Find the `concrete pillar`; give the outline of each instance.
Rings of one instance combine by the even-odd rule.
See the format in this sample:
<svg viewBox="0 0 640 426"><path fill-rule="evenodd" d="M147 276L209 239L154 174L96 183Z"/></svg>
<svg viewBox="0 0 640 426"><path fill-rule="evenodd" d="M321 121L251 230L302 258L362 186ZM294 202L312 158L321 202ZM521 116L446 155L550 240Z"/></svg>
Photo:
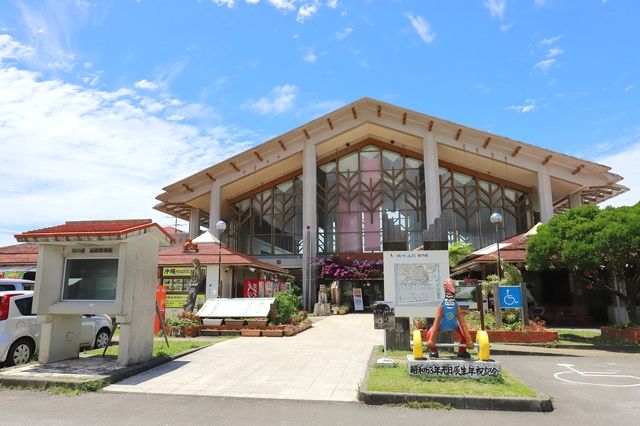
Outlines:
<svg viewBox="0 0 640 426"><path fill-rule="evenodd" d="M441 216L441 201L439 175L438 155L437 144L433 133L429 132L423 139L423 159L425 175L425 187L426 225L433 224L435 220Z"/></svg>
<svg viewBox="0 0 640 426"><path fill-rule="evenodd" d="M553 216L553 201L551 184L549 171L546 166L541 166L537 173L538 187L538 196L540 211L540 221L543 223L547 223Z"/></svg>
<svg viewBox="0 0 640 426"><path fill-rule="evenodd" d="M306 142L303 152L303 304L306 310L311 310L315 301L315 272L312 264L316 255L317 245L317 210L316 206L317 200L317 171L316 152L315 145Z"/></svg>
<svg viewBox="0 0 640 426"><path fill-rule="evenodd" d="M200 209L196 208L192 208L190 212L189 229L189 238L194 239L200 235Z"/></svg>
<svg viewBox="0 0 640 426"><path fill-rule="evenodd" d="M211 183L210 201L209 208L209 228L212 233L217 236L214 231L215 229L215 225L221 218L221 188L219 183L216 181Z"/></svg>
<svg viewBox="0 0 640 426"><path fill-rule="evenodd" d="M580 191L577 192L569 195L569 204L570 208L578 207L582 205L582 200Z"/></svg>

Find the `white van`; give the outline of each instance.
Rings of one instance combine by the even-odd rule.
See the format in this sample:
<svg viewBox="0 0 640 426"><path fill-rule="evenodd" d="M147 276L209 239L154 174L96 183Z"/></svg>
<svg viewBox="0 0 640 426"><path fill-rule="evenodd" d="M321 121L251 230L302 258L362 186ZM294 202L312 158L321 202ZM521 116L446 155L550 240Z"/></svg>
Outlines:
<svg viewBox="0 0 640 426"><path fill-rule="evenodd" d="M4 278L0 278L0 291L30 291L34 290L35 282L31 280L22 279Z"/></svg>

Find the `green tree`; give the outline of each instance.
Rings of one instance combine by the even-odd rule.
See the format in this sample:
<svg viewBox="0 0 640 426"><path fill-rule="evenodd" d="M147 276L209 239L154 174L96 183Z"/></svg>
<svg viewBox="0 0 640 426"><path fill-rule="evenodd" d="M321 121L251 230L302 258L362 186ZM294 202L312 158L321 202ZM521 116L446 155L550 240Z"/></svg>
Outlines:
<svg viewBox="0 0 640 426"><path fill-rule="evenodd" d="M469 243L458 241L456 241L448 247L449 263L449 267L454 267L464 258L470 254L474 251L474 247Z"/></svg>
<svg viewBox="0 0 640 426"><path fill-rule="evenodd" d="M607 208L602 210L595 206L587 205L569 210L553 218L546 224L539 227L537 233L527 241L527 255L526 262L529 269L536 270L565 268L574 273L582 273L598 270L606 270L607 274L597 274L598 278L596 284L621 298L632 320L636 320L637 299L640 291L640 203L630 207ZM617 281L617 286L611 285Z"/></svg>

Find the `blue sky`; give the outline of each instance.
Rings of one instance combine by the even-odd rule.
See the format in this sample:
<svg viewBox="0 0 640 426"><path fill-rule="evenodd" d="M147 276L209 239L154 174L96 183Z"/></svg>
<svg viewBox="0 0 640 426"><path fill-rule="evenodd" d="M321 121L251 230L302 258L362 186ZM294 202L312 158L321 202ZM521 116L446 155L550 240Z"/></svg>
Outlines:
<svg viewBox="0 0 640 426"><path fill-rule="evenodd" d="M163 0L53 1L4 1L0 13L0 137L4 160L0 173L4 189L0 221L0 245L13 244L12 234L69 220L149 217L166 226L173 221L152 208L163 186L359 98L366 96L611 166L632 190L611 204L632 204L640 200L640 174L634 164L640 157L640 2L629 0L527 0L425 1Z"/></svg>

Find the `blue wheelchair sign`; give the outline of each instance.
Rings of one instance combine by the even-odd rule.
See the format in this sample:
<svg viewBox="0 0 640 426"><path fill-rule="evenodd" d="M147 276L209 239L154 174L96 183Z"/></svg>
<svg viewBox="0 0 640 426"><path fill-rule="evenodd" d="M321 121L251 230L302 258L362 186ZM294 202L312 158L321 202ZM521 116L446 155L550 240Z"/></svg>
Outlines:
<svg viewBox="0 0 640 426"><path fill-rule="evenodd" d="M520 286L499 286L499 304L502 309L517 308L523 308L522 294Z"/></svg>

